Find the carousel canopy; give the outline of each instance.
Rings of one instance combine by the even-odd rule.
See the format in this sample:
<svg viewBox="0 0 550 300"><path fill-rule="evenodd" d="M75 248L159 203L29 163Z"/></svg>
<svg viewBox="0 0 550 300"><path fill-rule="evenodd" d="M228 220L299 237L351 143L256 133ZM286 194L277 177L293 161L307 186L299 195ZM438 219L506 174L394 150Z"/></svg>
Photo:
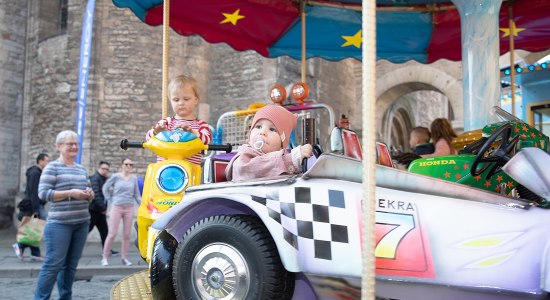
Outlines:
<svg viewBox="0 0 550 300"><path fill-rule="evenodd" d="M170 0L170 27L182 36L199 35L211 43L226 43L238 51L253 50L268 58L287 56L297 59L301 59L301 23L299 2L290 0ZM414 60L424 63L430 63L440 59L461 60L461 30L459 13L451 1L439 0L378 0L376 17L377 59L385 59L397 63ZM361 0L347 0L338 1L321 0L306 2L306 57L321 57L328 60L339 60L350 57L361 60L362 27ZM512 2L515 28L510 29L508 2L503 2L500 12L500 50L502 55L509 51L509 35L513 33L515 48L535 52L550 49L550 0L517 0ZM163 25L163 0L112 0L116 6L131 9L140 20L151 26Z"/></svg>

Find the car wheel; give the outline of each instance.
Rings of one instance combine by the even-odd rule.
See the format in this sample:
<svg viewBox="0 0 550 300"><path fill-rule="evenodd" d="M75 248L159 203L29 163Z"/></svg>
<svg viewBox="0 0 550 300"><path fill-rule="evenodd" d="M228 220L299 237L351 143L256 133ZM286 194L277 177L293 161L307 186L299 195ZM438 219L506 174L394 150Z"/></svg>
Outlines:
<svg viewBox="0 0 550 300"><path fill-rule="evenodd" d="M155 240L153 246L150 273L150 279L152 296L156 300L167 300L174 299L175 296L172 284L172 264L178 243L174 237L165 231L162 231Z"/></svg>
<svg viewBox="0 0 550 300"><path fill-rule="evenodd" d="M178 299L248 299L252 300L263 299L290 299L293 293L294 285L294 274L286 271L281 262L280 257L274 242L264 225L256 218L248 216L214 216L202 220L193 225L185 234L176 251L173 267L174 290Z"/></svg>

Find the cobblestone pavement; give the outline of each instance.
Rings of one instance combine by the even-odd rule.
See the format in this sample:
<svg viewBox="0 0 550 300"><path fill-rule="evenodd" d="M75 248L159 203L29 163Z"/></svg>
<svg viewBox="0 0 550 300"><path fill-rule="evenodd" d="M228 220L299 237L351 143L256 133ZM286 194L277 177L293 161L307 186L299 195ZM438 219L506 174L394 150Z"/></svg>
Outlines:
<svg viewBox="0 0 550 300"><path fill-rule="evenodd" d="M110 265L106 267L100 265L102 247L100 242L89 241L87 242L77 268L76 280L73 286L73 299L109 299L111 289L118 281L127 276L147 269L147 265L141 258L136 247L132 244L130 248L129 258L133 266L123 266L119 256L109 259ZM12 299L16 300L25 299L33 299L34 291L38 274L42 263L30 261L28 252L24 261L20 261L15 255L11 245L15 242L16 230L12 228L0 230L0 299ZM58 299L57 285L53 290L51 299ZM114 246L116 250L120 250L120 243L116 242ZM41 248L43 252L45 248L43 244Z"/></svg>
<svg viewBox="0 0 550 300"><path fill-rule="evenodd" d="M89 281L85 280L78 280L73 285L73 300L100 300L109 299L111 289L118 281L127 275L113 275L111 276L93 276ZM6 300L12 300L33 299L36 278L25 277L23 278L0 278L0 286L2 291L0 298ZM58 295L56 285L53 290L51 299L57 299Z"/></svg>

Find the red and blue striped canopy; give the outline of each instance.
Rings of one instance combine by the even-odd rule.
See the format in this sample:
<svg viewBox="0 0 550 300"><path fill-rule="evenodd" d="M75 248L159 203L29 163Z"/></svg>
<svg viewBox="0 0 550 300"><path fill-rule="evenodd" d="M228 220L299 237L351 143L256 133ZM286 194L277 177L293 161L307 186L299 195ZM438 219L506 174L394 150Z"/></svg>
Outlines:
<svg viewBox="0 0 550 300"><path fill-rule="evenodd" d="M253 50L266 57L289 56L296 59L301 59L301 22L298 2L290 0L170 0L170 26L178 33L186 36L198 34L211 43L225 42L238 51ZM430 63L440 59L461 60L461 45L460 20L458 12L451 2L446 0L405 0L401 1L377 0L378 8L376 15L377 59L385 59L397 63L414 60L424 63ZM351 57L361 60L361 17L361 0L323 1L308 1L306 8L306 47L307 57L321 57L328 60L338 60ZM514 39L515 48L535 52L550 49L550 0L518 0L513 3L513 12L516 28L522 29ZM163 0L112 0L116 6L131 9L138 18L147 24L154 26L162 25ZM506 1L500 10L500 49L502 54L509 52L509 38L505 33L508 28L508 9Z"/></svg>

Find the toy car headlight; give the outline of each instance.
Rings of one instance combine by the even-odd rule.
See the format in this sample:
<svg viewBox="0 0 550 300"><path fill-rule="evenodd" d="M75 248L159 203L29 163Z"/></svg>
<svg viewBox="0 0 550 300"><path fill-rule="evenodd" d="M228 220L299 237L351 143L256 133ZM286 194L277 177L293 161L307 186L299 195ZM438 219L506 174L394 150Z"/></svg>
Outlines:
<svg viewBox="0 0 550 300"><path fill-rule="evenodd" d="M293 99L297 101L300 105L302 104L303 100L307 98L309 94L309 88L306 83L302 82L297 82L299 83L294 84L291 89L291 95Z"/></svg>
<svg viewBox="0 0 550 300"><path fill-rule="evenodd" d="M175 164L171 164L165 166L161 168L157 174L156 179L157 186L164 192L168 194L177 194L184 190L187 186L189 178L187 172L180 166Z"/></svg>
<svg viewBox="0 0 550 300"><path fill-rule="evenodd" d="M273 86L270 91L270 99L275 103L280 104L285 100L287 95L286 90L283 86L277 84Z"/></svg>

